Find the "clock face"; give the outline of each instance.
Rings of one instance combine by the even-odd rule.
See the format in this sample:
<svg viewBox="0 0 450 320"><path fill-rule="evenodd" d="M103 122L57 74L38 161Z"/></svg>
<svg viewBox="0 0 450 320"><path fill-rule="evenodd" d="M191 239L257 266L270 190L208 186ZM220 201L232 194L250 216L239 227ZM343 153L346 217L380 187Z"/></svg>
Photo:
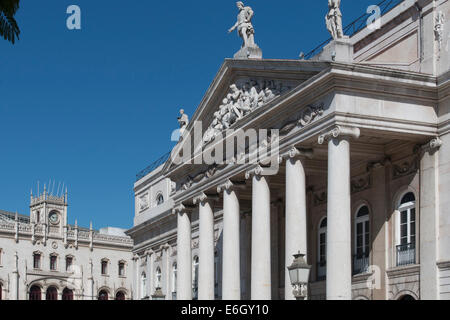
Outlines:
<svg viewBox="0 0 450 320"><path fill-rule="evenodd" d="M59 216L57 212L51 212L49 216L49 220L51 222L49 223L56 224L59 222Z"/></svg>

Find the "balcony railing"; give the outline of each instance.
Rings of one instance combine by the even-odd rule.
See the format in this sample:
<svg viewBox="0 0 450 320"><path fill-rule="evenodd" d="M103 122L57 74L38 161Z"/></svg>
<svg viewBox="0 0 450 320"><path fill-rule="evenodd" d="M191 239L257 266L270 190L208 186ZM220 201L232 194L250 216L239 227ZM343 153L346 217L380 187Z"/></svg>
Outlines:
<svg viewBox="0 0 450 320"><path fill-rule="evenodd" d="M322 281L326 279L326 261L322 261L318 263L317 264L317 281Z"/></svg>
<svg viewBox="0 0 450 320"><path fill-rule="evenodd" d="M364 253L363 254L355 255L353 257L353 275L367 273L369 268L369 255Z"/></svg>
<svg viewBox="0 0 450 320"><path fill-rule="evenodd" d="M397 266L404 266L414 264L416 263L416 248L415 244L409 243L411 244L405 244L397 246L397 257L396 262L397 260Z"/></svg>

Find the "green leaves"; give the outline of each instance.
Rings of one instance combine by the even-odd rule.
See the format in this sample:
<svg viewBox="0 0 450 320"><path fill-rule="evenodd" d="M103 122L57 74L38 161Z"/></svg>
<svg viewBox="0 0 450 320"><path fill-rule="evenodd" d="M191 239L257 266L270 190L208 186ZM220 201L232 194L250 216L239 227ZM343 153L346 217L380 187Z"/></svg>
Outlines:
<svg viewBox="0 0 450 320"><path fill-rule="evenodd" d="M14 17L19 8L19 0L0 0L0 36L14 44L16 39L19 39L20 30L16 21Z"/></svg>

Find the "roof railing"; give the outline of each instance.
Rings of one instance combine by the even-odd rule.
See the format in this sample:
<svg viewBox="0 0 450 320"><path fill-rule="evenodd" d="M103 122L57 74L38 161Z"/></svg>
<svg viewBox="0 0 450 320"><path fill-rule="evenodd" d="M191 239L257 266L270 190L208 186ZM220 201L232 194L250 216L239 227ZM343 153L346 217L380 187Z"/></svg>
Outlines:
<svg viewBox="0 0 450 320"><path fill-rule="evenodd" d="M163 164L170 158L171 152L168 152L168 153L164 155L147 167L143 170L139 172L136 176L136 181L138 181L140 180L157 168Z"/></svg>
<svg viewBox="0 0 450 320"><path fill-rule="evenodd" d="M368 20L372 13L365 13L355 20L343 28L344 35L351 37L353 36L365 28ZM405 0L383 0L376 6L380 7L381 15L382 16L393 9L399 4ZM317 55L321 51L323 47L334 39L330 37L330 38L323 42L311 51L304 56L304 60L308 60Z"/></svg>

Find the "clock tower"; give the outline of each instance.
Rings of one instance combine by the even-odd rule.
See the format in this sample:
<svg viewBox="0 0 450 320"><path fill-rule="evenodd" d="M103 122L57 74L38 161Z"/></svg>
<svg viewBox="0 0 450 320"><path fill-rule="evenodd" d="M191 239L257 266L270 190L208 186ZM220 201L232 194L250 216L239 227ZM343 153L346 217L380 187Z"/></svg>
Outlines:
<svg viewBox="0 0 450 320"><path fill-rule="evenodd" d="M30 223L44 225L48 228L48 232L53 234L58 233L62 235L64 228L67 224L67 212L68 202L67 204L68 197L67 188L63 195L57 195L49 194L45 186L42 194L35 196L31 193L30 202Z"/></svg>

